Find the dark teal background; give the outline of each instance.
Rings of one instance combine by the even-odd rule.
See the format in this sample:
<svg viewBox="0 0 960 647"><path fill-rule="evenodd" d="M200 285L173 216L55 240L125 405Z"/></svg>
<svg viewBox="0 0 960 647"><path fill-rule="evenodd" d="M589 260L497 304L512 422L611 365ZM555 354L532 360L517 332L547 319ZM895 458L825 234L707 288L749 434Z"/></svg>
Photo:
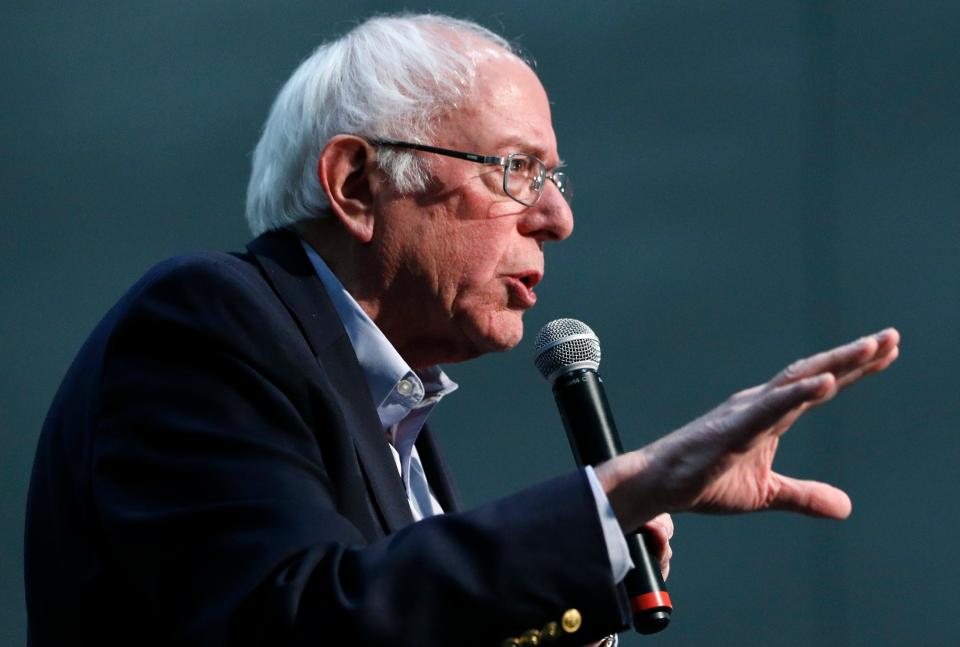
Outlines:
<svg viewBox="0 0 960 647"><path fill-rule="evenodd" d="M0 6L0 146L2 309L0 560L0 644L25 642L22 560L23 506L37 434L60 378L90 329L129 284L158 259L189 249L236 249L248 239L242 212L250 154L273 96L296 64L321 42L375 11L430 9L472 18L518 41L534 58L553 102L555 128L576 186L576 234L550 251L539 305L527 318L527 337L516 351L448 368L462 388L435 415L467 503L476 504L569 469L571 461L548 389L530 363L533 333L558 315L581 318L594 327L604 344L603 370L625 445L636 447L694 417L732 392L765 379L791 359L891 324L903 332L902 358L891 371L804 418L784 440L778 466L786 472L833 481L851 492L855 513L843 524L773 513L738 518L678 516L671 590L677 608L672 626L658 637L625 639L625 645L957 645L960 641L957 549L960 287L960 4L945 2L425 2L130 1L6 3Z"/></svg>

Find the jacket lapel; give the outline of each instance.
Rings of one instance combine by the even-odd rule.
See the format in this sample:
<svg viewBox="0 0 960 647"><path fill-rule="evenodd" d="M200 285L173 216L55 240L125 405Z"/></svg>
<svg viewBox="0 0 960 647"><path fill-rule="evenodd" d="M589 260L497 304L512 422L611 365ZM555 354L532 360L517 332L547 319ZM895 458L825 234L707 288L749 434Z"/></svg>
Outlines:
<svg viewBox="0 0 960 647"><path fill-rule="evenodd" d="M291 232L280 230L264 234L247 245L278 295L295 318L334 391L343 414L345 424L353 439L361 466L373 496L375 508L388 532L392 533L413 522L412 516L394 460L390 452L363 375L349 339L321 283L302 248L299 238Z"/></svg>

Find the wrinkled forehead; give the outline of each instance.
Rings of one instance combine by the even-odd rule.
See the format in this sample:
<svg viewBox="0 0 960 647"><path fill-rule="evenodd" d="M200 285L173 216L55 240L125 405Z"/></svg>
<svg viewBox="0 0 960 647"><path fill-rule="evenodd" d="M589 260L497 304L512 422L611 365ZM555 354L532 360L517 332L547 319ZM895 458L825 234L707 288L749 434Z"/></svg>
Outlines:
<svg viewBox="0 0 960 647"><path fill-rule="evenodd" d="M476 75L472 91L463 104L449 111L441 122L440 132L457 140L456 145L474 149L484 154L502 154L519 151L533 153L551 165L557 162L556 141L552 126L550 106L545 90L531 67L515 55L490 43L474 52L476 67Z"/></svg>

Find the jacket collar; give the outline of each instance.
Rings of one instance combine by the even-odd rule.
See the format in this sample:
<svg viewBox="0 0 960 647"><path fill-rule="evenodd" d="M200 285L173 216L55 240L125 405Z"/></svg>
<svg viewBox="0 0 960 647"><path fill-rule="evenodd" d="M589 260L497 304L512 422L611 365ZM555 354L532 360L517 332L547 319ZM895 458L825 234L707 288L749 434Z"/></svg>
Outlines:
<svg viewBox="0 0 960 647"><path fill-rule="evenodd" d="M246 246L263 270L273 288L294 317L333 389L344 417L345 426L352 435L360 463L373 495L375 505L388 532L394 532L411 523L413 519L395 463L385 440L375 406L349 339L328 296L300 244L298 237L290 231L279 230L263 234ZM444 470L439 466L432 466L431 471ZM443 483L443 489L447 489L449 484Z"/></svg>

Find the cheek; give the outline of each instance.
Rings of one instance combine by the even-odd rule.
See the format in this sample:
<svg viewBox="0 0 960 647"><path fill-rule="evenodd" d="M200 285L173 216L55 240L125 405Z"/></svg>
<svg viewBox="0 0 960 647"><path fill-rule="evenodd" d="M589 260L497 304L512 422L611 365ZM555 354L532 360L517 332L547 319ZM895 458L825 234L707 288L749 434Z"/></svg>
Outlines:
<svg viewBox="0 0 960 647"><path fill-rule="evenodd" d="M520 341L523 331L522 317L523 308L517 307L508 285L502 275L510 271L511 248L509 235L505 236L503 228L487 227L481 231L478 227L470 246L463 248L458 260L460 275L455 297L452 306L452 314L461 329L477 348L487 351L505 350L513 347Z"/></svg>
<svg viewBox="0 0 960 647"><path fill-rule="evenodd" d="M507 238L501 228L476 226L466 229L455 245L451 246L451 268L455 267L458 275L458 288L463 291L472 291L479 290L484 292L504 287L500 275L506 271L510 250Z"/></svg>
<svg viewBox="0 0 960 647"><path fill-rule="evenodd" d="M488 187L470 185L470 187L455 194L455 198L431 215L430 220L422 225L420 244L433 256L435 275L444 277L443 287L457 291L468 290L490 285L511 255L511 246L520 244L516 216L521 206L511 199L499 196L496 191Z"/></svg>

